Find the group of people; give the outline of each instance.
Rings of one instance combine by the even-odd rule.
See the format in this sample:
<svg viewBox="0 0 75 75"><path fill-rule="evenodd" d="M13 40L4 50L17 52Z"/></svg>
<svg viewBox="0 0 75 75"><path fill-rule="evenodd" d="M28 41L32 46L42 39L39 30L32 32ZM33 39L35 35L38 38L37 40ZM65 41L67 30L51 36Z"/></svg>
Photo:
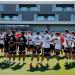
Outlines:
<svg viewBox="0 0 75 75"><path fill-rule="evenodd" d="M40 32L36 32L36 34L28 32L26 32L22 31L19 36L19 34L16 34L16 31L12 30L7 30L5 34L3 35L1 32L0 37L0 45L1 51L4 51L4 56L9 59L10 62L12 57L13 59L13 61L14 63L17 53L19 54L18 59L19 57L19 62L22 57L24 62L25 61L25 57L27 52L29 52L31 56L30 68L31 66L32 68L32 65L35 55L37 56L37 60L36 67L38 67L39 63L41 66L45 57L47 59L47 63L46 65L48 68L49 64L49 59L51 58L52 54L56 56L57 60L56 64L59 64L60 52L63 53L64 53L64 54L66 58L66 63L70 62L69 61L70 59L70 61L74 60L75 62L75 32L69 32L69 31L67 28L63 33L57 32L53 33L48 31L49 30L45 30L42 34ZM41 58L40 56L41 53Z"/></svg>

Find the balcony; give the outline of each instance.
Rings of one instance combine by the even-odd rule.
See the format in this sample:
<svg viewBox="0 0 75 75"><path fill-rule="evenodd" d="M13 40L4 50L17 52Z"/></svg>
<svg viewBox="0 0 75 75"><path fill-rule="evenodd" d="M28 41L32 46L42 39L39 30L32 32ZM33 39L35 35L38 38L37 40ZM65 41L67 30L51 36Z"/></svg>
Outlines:
<svg viewBox="0 0 75 75"><path fill-rule="evenodd" d="M58 15L56 14L35 14L34 17L34 21L58 21Z"/></svg>
<svg viewBox="0 0 75 75"><path fill-rule="evenodd" d="M54 4L52 10L55 11L66 11L64 12L69 11L74 11L75 9L75 5L73 4Z"/></svg>
<svg viewBox="0 0 75 75"><path fill-rule="evenodd" d="M20 5L16 5L16 11L40 11L40 5L32 4L18 4Z"/></svg>
<svg viewBox="0 0 75 75"><path fill-rule="evenodd" d="M21 21L22 19L22 15L20 14L1 14L0 22L1 21Z"/></svg>

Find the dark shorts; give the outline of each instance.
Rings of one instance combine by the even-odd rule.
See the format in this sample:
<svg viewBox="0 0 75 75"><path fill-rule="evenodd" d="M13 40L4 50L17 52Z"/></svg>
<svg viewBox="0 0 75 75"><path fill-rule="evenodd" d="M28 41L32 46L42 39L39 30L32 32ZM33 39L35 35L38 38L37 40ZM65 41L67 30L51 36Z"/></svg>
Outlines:
<svg viewBox="0 0 75 75"><path fill-rule="evenodd" d="M43 50L44 56L50 56L50 48L44 48Z"/></svg>
<svg viewBox="0 0 75 75"><path fill-rule="evenodd" d="M11 46L10 51L15 50L16 50L16 49L15 45L14 47L12 47Z"/></svg>
<svg viewBox="0 0 75 75"><path fill-rule="evenodd" d="M9 50L9 54L16 54L16 50Z"/></svg>
<svg viewBox="0 0 75 75"><path fill-rule="evenodd" d="M64 50L64 45L62 45L62 49Z"/></svg>
<svg viewBox="0 0 75 75"><path fill-rule="evenodd" d="M55 49L57 50L55 50L56 54L56 55L60 55L60 50Z"/></svg>
<svg viewBox="0 0 75 75"><path fill-rule="evenodd" d="M2 43L1 45L0 43L0 47L2 50L4 45Z"/></svg>
<svg viewBox="0 0 75 75"><path fill-rule="evenodd" d="M33 45L29 45L28 48L33 48Z"/></svg>
<svg viewBox="0 0 75 75"><path fill-rule="evenodd" d="M54 50L55 49L54 45L50 44L50 50Z"/></svg>
<svg viewBox="0 0 75 75"><path fill-rule="evenodd" d="M34 53L41 53L41 49L40 51L41 47L38 45L34 46L33 54Z"/></svg>
<svg viewBox="0 0 75 75"><path fill-rule="evenodd" d="M67 53L71 53L72 49L73 48L64 48L64 52Z"/></svg>
<svg viewBox="0 0 75 75"><path fill-rule="evenodd" d="M28 44L26 44L26 48L28 48Z"/></svg>
<svg viewBox="0 0 75 75"><path fill-rule="evenodd" d="M19 45L19 51L27 49L24 47L26 46L23 46Z"/></svg>
<svg viewBox="0 0 75 75"><path fill-rule="evenodd" d="M72 53L75 54L75 47L72 48Z"/></svg>
<svg viewBox="0 0 75 75"><path fill-rule="evenodd" d="M25 54L25 50L20 50L19 53L19 55Z"/></svg>
<svg viewBox="0 0 75 75"><path fill-rule="evenodd" d="M16 45L14 45L14 46L9 48L9 54L16 54Z"/></svg>
<svg viewBox="0 0 75 75"><path fill-rule="evenodd" d="M9 52L9 46L6 44L4 44L4 52Z"/></svg>

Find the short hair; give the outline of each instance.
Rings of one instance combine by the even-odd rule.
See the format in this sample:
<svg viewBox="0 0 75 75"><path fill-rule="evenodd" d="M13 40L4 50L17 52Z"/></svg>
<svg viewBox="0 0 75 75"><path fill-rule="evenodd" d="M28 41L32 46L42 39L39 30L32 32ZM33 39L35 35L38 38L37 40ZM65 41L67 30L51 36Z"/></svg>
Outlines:
<svg viewBox="0 0 75 75"><path fill-rule="evenodd" d="M47 34L48 32L46 29L45 33Z"/></svg>
<svg viewBox="0 0 75 75"><path fill-rule="evenodd" d="M22 31L21 34L24 34L24 31Z"/></svg>
<svg viewBox="0 0 75 75"><path fill-rule="evenodd" d="M41 33L38 32L35 34L39 35Z"/></svg>
<svg viewBox="0 0 75 75"><path fill-rule="evenodd" d="M72 33L73 34L75 35L75 32L73 30Z"/></svg>
<svg viewBox="0 0 75 75"><path fill-rule="evenodd" d="M69 30L67 29L64 30L66 31L64 32L69 33Z"/></svg>
<svg viewBox="0 0 75 75"><path fill-rule="evenodd" d="M60 35L59 32L54 33L59 36Z"/></svg>
<svg viewBox="0 0 75 75"><path fill-rule="evenodd" d="M12 34L15 34L15 30L12 30Z"/></svg>

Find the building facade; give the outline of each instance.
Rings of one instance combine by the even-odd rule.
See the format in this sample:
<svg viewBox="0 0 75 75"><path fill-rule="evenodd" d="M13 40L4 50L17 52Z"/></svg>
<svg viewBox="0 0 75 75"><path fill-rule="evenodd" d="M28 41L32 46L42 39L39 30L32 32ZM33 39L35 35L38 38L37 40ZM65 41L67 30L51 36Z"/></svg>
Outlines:
<svg viewBox="0 0 75 75"><path fill-rule="evenodd" d="M10 28L18 30L32 31L37 32L35 31L39 31L41 32L45 30L43 29L47 29L52 32L56 32L58 31L63 32L65 28L67 28L73 31L75 31L75 21L74 23L75 19L75 4L74 4L75 2L69 3L65 2L63 3L57 2L59 3L52 2L54 3L47 3L49 2L45 3L46 2L42 3L37 2L33 3L35 2L28 3L30 2L27 3L23 2L25 3L21 2L23 3L17 2L18 3L12 2L4 2L6 3L1 2L0 5L0 30L7 30L5 29Z"/></svg>

